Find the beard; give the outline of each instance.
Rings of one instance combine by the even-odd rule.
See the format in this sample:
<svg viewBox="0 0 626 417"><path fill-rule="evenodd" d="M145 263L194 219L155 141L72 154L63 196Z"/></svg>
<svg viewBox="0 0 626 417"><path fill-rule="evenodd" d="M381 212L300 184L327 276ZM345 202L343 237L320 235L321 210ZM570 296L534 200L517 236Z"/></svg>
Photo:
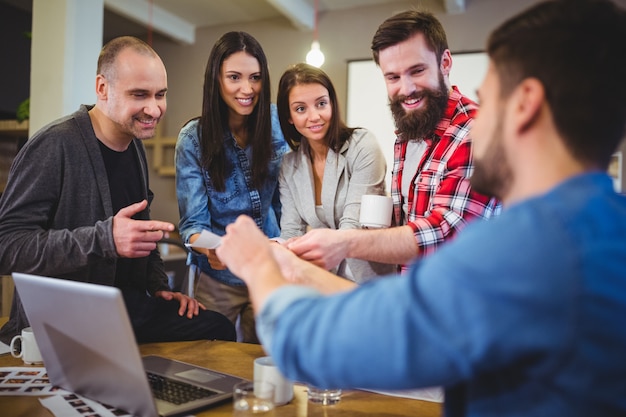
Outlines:
<svg viewBox="0 0 626 417"><path fill-rule="evenodd" d="M401 141L421 139L433 133L437 125L444 115L448 102L448 89L445 84L441 72L439 75L439 87L436 89L425 89L407 96L399 95L390 99L389 102L390 109ZM402 103L407 99L425 100L424 107L420 109L410 111L406 111Z"/></svg>
<svg viewBox="0 0 626 417"><path fill-rule="evenodd" d="M501 200L506 196L511 187L513 180L513 174L504 149L502 137L503 131L501 117L499 114L499 122L492 137L492 142L483 157L479 159L474 157L474 170L470 180L470 184L474 191L490 196L496 197Z"/></svg>

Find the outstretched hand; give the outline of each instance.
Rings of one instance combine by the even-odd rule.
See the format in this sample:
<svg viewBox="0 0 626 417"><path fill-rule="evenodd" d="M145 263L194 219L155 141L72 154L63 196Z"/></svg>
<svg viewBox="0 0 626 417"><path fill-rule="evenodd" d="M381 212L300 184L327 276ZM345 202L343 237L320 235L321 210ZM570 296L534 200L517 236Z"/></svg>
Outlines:
<svg viewBox="0 0 626 417"><path fill-rule="evenodd" d="M303 263L307 262L297 256L283 244L276 243L270 245L274 257L278 264L283 276L287 281L295 283L300 283L299 274L298 272L302 269Z"/></svg>
<svg viewBox="0 0 626 417"><path fill-rule="evenodd" d="M220 246L216 249L216 253L219 258L229 269L232 272L247 283L256 275L257 268L267 264L275 264L270 247L270 241L262 232L251 218L247 216L242 215L237 218L235 222L230 224L226 228L226 233L222 238Z"/></svg>
<svg viewBox="0 0 626 417"><path fill-rule="evenodd" d="M212 269L217 270L225 270L227 266L223 264L217 255L215 249L207 249L206 252L207 257L210 265Z"/></svg>
<svg viewBox="0 0 626 417"><path fill-rule="evenodd" d="M310 230L304 235L296 239L287 242L286 247L301 258L314 264L326 270L330 270L338 266L347 256L347 246L342 234L343 231L322 228Z"/></svg>
<svg viewBox="0 0 626 417"><path fill-rule="evenodd" d="M263 305L266 299L272 291L281 286L287 284L272 253L271 245L275 245L267 238L250 217L241 214L237 220L226 227L226 233L222 238L221 244L216 250L218 257L232 272L247 284L254 307L258 311L259 307Z"/></svg>
<svg viewBox="0 0 626 417"><path fill-rule="evenodd" d="M169 237L169 232L174 231L174 225L168 222L153 220L136 220L131 217L146 209L148 203L146 199L142 201L120 209L113 219L113 237L117 252L120 257L135 258L148 256L156 247L159 240Z"/></svg>
<svg viewBox="0 0 626 417"><path fill-rule="evenodd" d="M314 264L299 257L290 250L288 248L289 241L284 245L277 244L271 245L273 255L279 265L282 274L287 281L297 284L304 285L314 288L324 294L333 294L339 292L351 290L357 287L354 282L340 277Z"/></svg>

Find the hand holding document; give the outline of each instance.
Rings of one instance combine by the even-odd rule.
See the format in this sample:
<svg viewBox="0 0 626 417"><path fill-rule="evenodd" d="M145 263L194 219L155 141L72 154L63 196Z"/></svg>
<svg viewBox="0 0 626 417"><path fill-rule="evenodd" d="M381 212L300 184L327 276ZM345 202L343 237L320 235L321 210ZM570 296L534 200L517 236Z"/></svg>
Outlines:
<svg viewBox="0 0 626 417"><path fill-rule="evenodd" d="M192 243L185 243L185 246L189 248L193 248L216 249L221 243L221 237L207 230L203 230L198 238Z"/></svg>
<svg viewBox="0 0 626 417"><path fill-rule="evenodd" d="M185 246L189 248L214 249L220 246L221 242L221 236L215 234L207 230L203 230L198 238L192 243L185 243ZM282 244L286 241L279 237L270 238L271 241L274 241Z"/></svg>

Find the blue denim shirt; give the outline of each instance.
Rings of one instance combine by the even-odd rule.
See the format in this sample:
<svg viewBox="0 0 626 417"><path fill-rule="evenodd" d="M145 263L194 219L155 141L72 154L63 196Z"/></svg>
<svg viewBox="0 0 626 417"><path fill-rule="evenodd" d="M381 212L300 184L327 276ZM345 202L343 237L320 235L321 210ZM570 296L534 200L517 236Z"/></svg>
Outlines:
<svg viewBox="0 0 626 417"><path fill-rule="evenodd" d="M605 173L588 173L571 178L549 191L506 208L500 216L486 221L475 221L435 253L418 260L406 274L377 280L352 291L327 297L301 286L286 286L271 294L257 318L257 333L265 349L287 378L321 387L380 389L412 389L431 386L445 386L445 416L513 417L576 416L623 417L626 413L625 359L626 275L626 197L614 192L611 179ZM332 344L328 342L329 331L334 335Z"/></svg>
<svg viewBox="0 0 626 417"><path fill-rule="evenodd" d="M201 167L201 152L197 129L199 120L195 120L185 125L180 131L175 152L176 174L176 187L180 216L179 229L184 242L188 242L191 235L198 233L205 229L219 235L225 235L225 227L242 214L252 217L268 237L280 236L280 214L281 210L278 187L278 175L283 156L289 149L280 129L276 107L273 103L271 108L272 124L272 138L273 154L270 165L269 176L262 188L258 189L252 185L251 163L246 150L240 148L230 132L224 136L225 156L227 160L227 169L231 170L225 179L225 191L214 190L208 171ZM188 262L197 265L204 273L225 284L241 286L245 284L228 270L216 270L212 269L206 256L192 253Z"/></svg>

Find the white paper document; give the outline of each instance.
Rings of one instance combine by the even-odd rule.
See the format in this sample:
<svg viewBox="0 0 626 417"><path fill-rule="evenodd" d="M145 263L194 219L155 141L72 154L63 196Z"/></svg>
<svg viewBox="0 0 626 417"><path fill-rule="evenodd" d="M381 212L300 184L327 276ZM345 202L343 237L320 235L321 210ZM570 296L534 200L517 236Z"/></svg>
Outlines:
<svg viewBox="0 0 626 417"><path fill-rule="evenodd" d="M440 387L433 387L429 388L416 389L404 390L366 390L369 391L374 392L385 395L428 401L442 403L444 400L444 390Z"/></svg>
<svg viewBox="0 0 626 417"><path fill-rule="evenodd" d="M207 230L203 230L198 238L192 243L185 243L186 248L196 248L211 249L215 249L220 246L221 242L221 236ZM285 240L279 237L270 238L270 240L283 244Z"/></svg>
<svg viewBox="0 0 626 417"><path fill-rule="evenodd" d="M50 397L39 399L40 403L52 413L56 417L83 417L87 416L108 417L133 417L129 414L113 407L70 393L63 395L57 395Z"/></svg>
<svg viewBox="0 0 626 417"><path fill-rule="evenodd" d="M48 377L45 367L0 367L0 396L38 396L40 403L56 417L132 417L130 414L111 406L94 401L52 385ZM0 417L4 414L0 410ZM185 417L194 417L192 414Z"/></svg>
<svg viewBox="0 0 626 417"><path fill-rule="evenodd" d="M221 237L207 230L203 230L198 238L192 243L186 243L185 246L189 248L194 248L216 249L221 243Z"/></svg>
<svg viewBox="0 0 626 417"><path fill-rule="evenodd" d="M49 380L45 367L2 367L0 370L0 395L4 396L6 395L11 396L15 395L24 396L35 396L63 394L67 394L68 392L52 385Z"/></svg>

